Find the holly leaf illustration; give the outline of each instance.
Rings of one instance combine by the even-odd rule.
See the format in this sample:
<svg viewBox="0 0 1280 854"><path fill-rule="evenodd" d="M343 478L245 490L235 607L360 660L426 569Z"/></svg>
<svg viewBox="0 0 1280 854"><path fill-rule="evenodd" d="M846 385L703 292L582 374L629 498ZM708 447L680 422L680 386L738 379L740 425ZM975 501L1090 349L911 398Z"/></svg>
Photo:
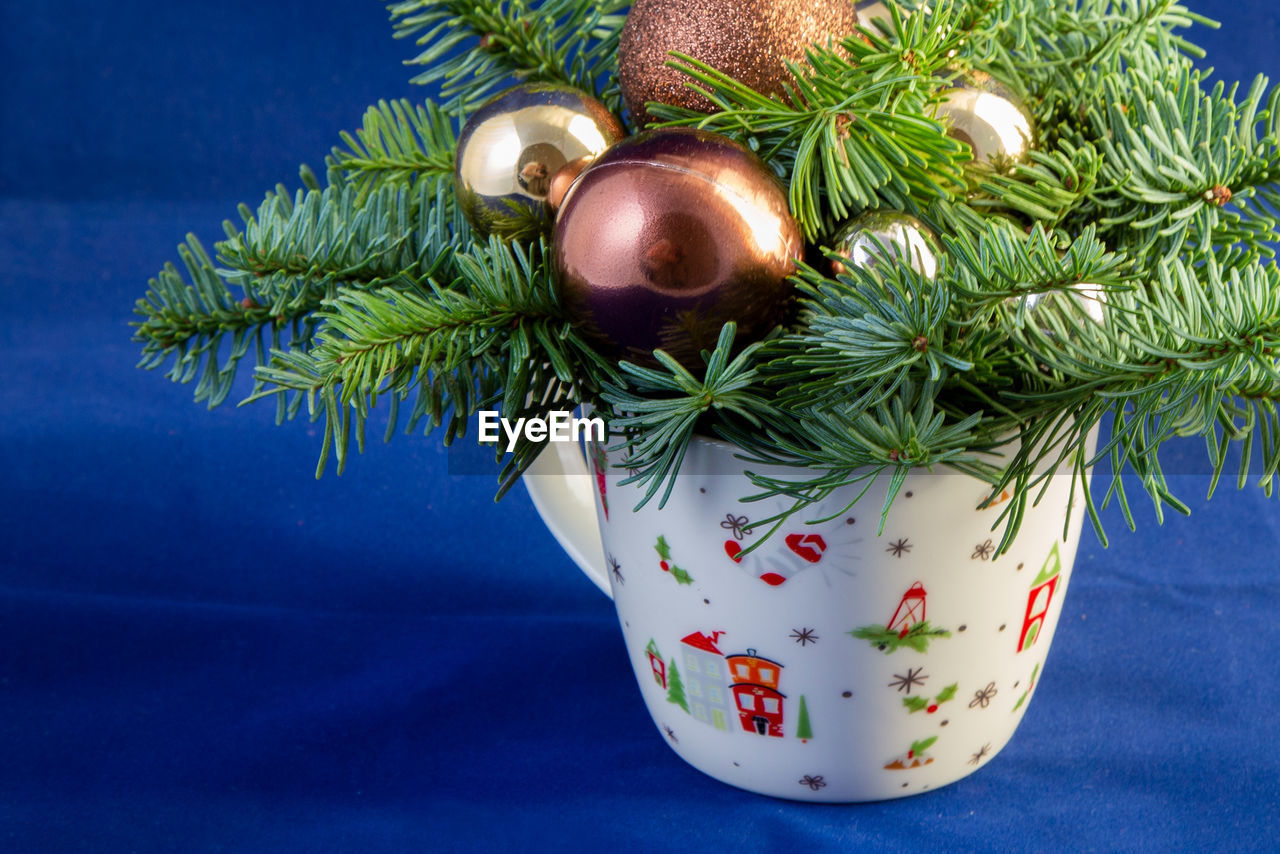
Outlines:
<svg viewBox="0 0 1280 854"><path fill-rule="evenodd" d="M678 584L685 585L690 585L694 582L691 575L681 567L673 565L670 571L671 575L674 577Z"/></svg>
<svg viewBox="0 0 1280 854"><path fill-rule="evenodd" d="M940 704L948 701L954 698L958 688L958 683L954 683L948 686L947 686L936 696L935 701Z"/></svg>
<svg viewBox="0 0 1280 854"><path fill-rule="evenodd" d="M919 696L903 697L903 705L912 713L924 710L928 707L929 701L923 697Z"/></svg>
<svg viewBox="0 0 1280 854"><path fill-rule="evenodd" d="M666 540L664 535L660 535L655 546L656 551L661 559L669 561L671 558L670 548Z"/></svg>
<svg viewBox="0 0 1280 854"><path fill-rule="evenodd" d="M925 739L913 742L910 749L913 754L918 757L924 753L937 740L938 736L932 736Z"/></svg>

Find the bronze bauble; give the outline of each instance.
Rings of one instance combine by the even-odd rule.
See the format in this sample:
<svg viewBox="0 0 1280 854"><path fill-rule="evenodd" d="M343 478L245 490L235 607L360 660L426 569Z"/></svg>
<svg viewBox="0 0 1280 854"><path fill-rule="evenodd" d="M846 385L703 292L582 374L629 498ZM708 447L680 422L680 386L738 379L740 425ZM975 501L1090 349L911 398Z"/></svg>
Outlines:
<svg viewBox="0 0 1280 854"><path fill-rule="evenodd" d="M836 234L830 242L831 247L849 260L855 267L875 270L886 264L905 264L927 278L935 278L942 250L935 234L924 224L910 215L894 211L872 210L857 216ZM831 261L831 269L834 276L843 273L846 265L839 261Z"/></svg>
<svg viewBox="0 0 1280 854"><path fill-rule="evenodd" d="M509 235L522 232L547 215L546 200L553 176L570 161L598 154L626 135L621 123L601 102L572 87L547 84L523 84L491 98L468 119L459 137L455 162L455 186L458 203L474 227L483 234Z"/></svg>
<svg viewBox="0 0 1280 854"><path fill-rule="evenodd" d="M638 0L633 4L621 34L619 50L619 79L625 102L637 124L648 120L645 103L655 101L705 112L713 110L713 103L683 86L690 78L667 66L671 50L699 59L764 94L783 94L783 83L791 79L784 63L805 61L805 51L811 44L833 42L855 31L858 17L850 0Z"/></svg>
<svg viewBox="0 0 1280 854"><path fill-rule="evenodd" d="M713 349L724 322L736 321L741 343L764 336L782 317L792 288L788 278L803 247L798 227L789 211L785 191L764 164L744 147L720 135L692 129L670 129L639 134L617 144L591 163L571 186L556 219L553 241L565 302L605 350L615 356L652 363L651 351L659 346L696 373L701 371L700 350Z"/></svg>
<svg viewBox="0 0 1280 854"><path fill-rule="evenodd" d="M968 144L973 149L974 163L999 170L1012 161L1021 160L1033 144L1034 132L1031 116L1012 90L986 73L974 71L954 79L952 88L942 93L946 100L937 108L937 118L946 125L951 136Z"/></svg>
<svg viewBox="0 0 1280 854"><path fill-rule="evenodd" d="M594 158L588 155L570 161L553 174L546 197L546 203L553 214L557 212L574 181Z"/></svg>

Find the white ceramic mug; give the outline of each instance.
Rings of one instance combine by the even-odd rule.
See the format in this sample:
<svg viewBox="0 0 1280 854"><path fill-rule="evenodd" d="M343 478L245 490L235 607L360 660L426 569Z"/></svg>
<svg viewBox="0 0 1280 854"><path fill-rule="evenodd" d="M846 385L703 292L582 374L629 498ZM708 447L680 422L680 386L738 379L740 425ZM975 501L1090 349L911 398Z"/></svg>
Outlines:
<svg viewBox="0 0 1280 854"><path fill-rule="evenodd" d="M826 522L806 524L834 513L858 493L855 486L795 516L749 555L741 552L766 533L752 523L784 508L781 500L745 504L739 499L759 493L743 470L798 477L796 469L747 467L728 443L698 437L691 443L670 498L660 511L656 498L638 511L639 488L619 485L627 472L607 465L603 445L590 448L591 473L576 445L550 444L524 480L536 507L557 539L588 576L614 599L631 663L652 719L671 748L692 765L722 782L764 794L808 801L872 801L909 795L946 785L984 767L1011 737L1041 678L1078 545L1084 507L1077 501L1065 539L1063 516L1072 502L1070 474L1055 474L1041 502L1027 508L1019 535L1008 554L994 559L1000 503L982 507L990 489L977 479L949 472L911 472L878 536L887 478L879 478L856 505Z"/></svg>

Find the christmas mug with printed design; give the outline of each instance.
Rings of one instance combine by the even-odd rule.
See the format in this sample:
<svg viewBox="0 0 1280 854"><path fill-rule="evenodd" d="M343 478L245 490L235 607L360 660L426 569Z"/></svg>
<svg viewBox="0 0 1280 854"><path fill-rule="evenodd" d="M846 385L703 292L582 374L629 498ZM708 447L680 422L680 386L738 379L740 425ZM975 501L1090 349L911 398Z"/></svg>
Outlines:
<svg viewBox="0 0 1280 854"><path fill-rule="evenodd" d="M663 508L656 499L635 510L642 494L602 443L589 446L590 470L576 445L551 443L524 478L535 505L555 537L589 577L615 601L629 657L649 712L663 737L682 758L718 780L762 794L812 801L871 801L910 795L949 784L984 766L1010 739L1041 677L1079 541L1082 514L1071 510L1074 484L1070 474L1049 474L1045 494L1028 506L1011 550L997 558L994 527L1007 494L992 501L987 484L960 473L911 471L879 531L888 477L877 478L857 502L862 485L851 486L792 516L774 533L754 524L785 509L784 499L743 502L760 491L745 472L797 477L795 470L747 466L726 442L695 436Z"/></svg>

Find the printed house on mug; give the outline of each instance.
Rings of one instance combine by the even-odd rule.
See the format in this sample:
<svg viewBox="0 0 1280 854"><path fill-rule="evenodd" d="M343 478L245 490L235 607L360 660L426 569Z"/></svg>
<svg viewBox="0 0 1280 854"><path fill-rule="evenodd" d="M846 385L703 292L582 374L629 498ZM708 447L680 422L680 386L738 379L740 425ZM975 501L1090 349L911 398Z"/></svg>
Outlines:
<svg viewBox="0 0 1280 854"><path fill-rule="evenodd" d="M782 737L783 707L785 696L778 691L778 686L782 664L758 656L755 649L748 649L745 654L733 654L725 657L732 681L731 689L743 729L761 735Z"/></svg>
<svg viewBox="0 0 1280 854"><path fill-rule="evenodd" d="M652 673L658 685L664 689L668 688L666 664L659 651L654 640L651 638L646 648L647 659Z"/></svg>
<svg viewBox="0 0 1280 854"><path fill-rule="evenodd" d="M726 673L724 655L715 644L724 632L716 631L709 636L699 632L692 633L681 640L681 646L684 669L684 682L690 713L695 719L708 723L723 731L728 731L732 710L726 684Z"/></svg>
<svg viewBox="0 0 1280 854"><path fill-rule="evenodd" d="M1055 543L1040 572L1033 582L1028 596L1024 620L1018 643L1018 651L1022 652L1031 648L1039 637L1059 584L1061 569L1061 559Z"/></svg>

